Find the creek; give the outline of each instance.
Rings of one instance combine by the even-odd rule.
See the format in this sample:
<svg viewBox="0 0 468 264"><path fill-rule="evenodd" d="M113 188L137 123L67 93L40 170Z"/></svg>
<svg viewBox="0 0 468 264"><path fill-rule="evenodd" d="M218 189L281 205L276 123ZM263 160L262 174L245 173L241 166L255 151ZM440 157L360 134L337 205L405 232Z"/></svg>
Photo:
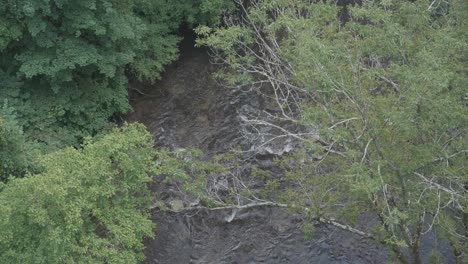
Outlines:
<svg viewBox="0 0 468 264"><path fill-rule="evenodd" d="M315 226L315 232L312 240L306 240L298 227L301 222L300 216L291 213L281 208L270 206L249 207L251 208L212 210L203 208L178 212L163 212L155 209L152 213L153 220L156 224L155 238L145 240L146 263L162 264L205 263L273 263L386 263L389 252L371 241L336 228L322 225ZM206 50L194 47L194 36L188 33L181 45L181 54L178 61L168 66L160 81L153 83L132 82L131 101L134 112L125 117L128 122L140 122L145 124L154 137L156 149L163 147L172 149L196 147L202 150L209 155L225 152L236 146L247 148L254 143L242 136L240 115L250 111L260 111L266 106L264 101L256 94L238 90L225 88L213 79L212 75L220 66L212 64ZM432 237L423 241L421 246L426 259L436 242ZM169 191L154 187L155 192L165 193L167 199L170 195ZM447 263L454 262L449 256Z"/></svg>

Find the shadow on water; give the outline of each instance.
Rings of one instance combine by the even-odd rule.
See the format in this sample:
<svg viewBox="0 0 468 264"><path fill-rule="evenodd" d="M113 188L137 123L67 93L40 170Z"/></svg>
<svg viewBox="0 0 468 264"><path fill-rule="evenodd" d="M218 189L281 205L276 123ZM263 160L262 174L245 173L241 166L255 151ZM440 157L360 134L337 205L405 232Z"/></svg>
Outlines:
<svg viewBox="0 0 468 264"><path fill-rule="evenodd" d="M206 151L221 151L232 146L229 142L234 142L238 135L235 128L230 131L224 131L229 127L235 125L236 121L235 117L236 111L235 106L230 104L230 91L220 85L212 78L212 74L217 70L216 66L210 63L210 59L205 48L195 48L195 34L188 30L184 30L184 38L180 45L181 52L179 60L168 66L161 79L153 84L134 81L131 85L131 104L134 111L125 118L130 122L137 121L145 124L154 137L157 147L182 148L196 147Z"/></svg>

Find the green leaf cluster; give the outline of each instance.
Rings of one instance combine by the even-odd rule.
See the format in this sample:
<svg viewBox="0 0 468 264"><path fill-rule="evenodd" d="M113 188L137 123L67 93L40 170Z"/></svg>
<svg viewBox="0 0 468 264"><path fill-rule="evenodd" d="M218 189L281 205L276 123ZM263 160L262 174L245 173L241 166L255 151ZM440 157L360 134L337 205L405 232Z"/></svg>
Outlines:
<svg viewBox="0 0 468 264"><path fill-rule="evenodd" d="M17 123L11 109L5 103L1 109L0 107L0 182L6 182L8 178L13 176L20 177L25 174L25 173L34 169L34 158L37 154L37 150L34 143L28 141L23 133L22 128Z"/></svg>
<svg viewBox="0 0 468 264"><path fill-rule="evenodd" d="M113 131L97 140L87 139L81 149L68 148L39 158L41 172L37 174L28 174L25 178L9 180L0 193L0 263L139 263L142 259L143 237L152 236L153 224L149 218L147 210L151 202L147 185L151 180L149 174L157 173L158 170L153 160L154 156L152 138L142 125L130 125Z"/></svg>
<svg viewBox="0 0 468 264"><path fill-rule="evenodd" d="M284 71L277 71L278 76L268 76L271 80L280 79L286 71L288 83L301 90L298 123L317 128L322 143L295 157L286 159L286 176L291 185L285 192L284 199L305 209L303 213L329 217L336 216L345 224L365 213L372 214L379 224L372 229L376 240L390 246L395 252L400 261L406 261L400 248L411 247L414 261L419 262L419 242L423 233L431 229L449 239L457 257L463 257L462 245L466 238L467 201L466 197L467 161L468 102L466 94L468 81L466 69L467 53L467 1L363 1L358 5L338 6L332 1L266 1L260 0L244 11L245 23L235 23L229 28L199 28L202 38L199 43L215 49L231 70L223 75L228 82L241 80L255 82L257 72L245 79L243 69L261 69L270 63L254 56L255 50L268 49L284 62ZM310 150L318 160L311 159Z"/></svg>
<svg viewBox="0 0 468 264"><path fill-rule="evenodd" d="M84 137L95 134L103 128L114 114L129 112L127 75L152 81L158 78L166 65L178 57L178 43L180 39L176 33L182 23L217 23L220 12L227 9L230 1L204 1L128 0L124 1L108 0L86 0L82 1L52 0L37 1L33 0L20 0L18 1L5 1L0 7L0 101L8 99L10 107L14 108L17 119L27 136L56 148L80 142Z"/></svg>

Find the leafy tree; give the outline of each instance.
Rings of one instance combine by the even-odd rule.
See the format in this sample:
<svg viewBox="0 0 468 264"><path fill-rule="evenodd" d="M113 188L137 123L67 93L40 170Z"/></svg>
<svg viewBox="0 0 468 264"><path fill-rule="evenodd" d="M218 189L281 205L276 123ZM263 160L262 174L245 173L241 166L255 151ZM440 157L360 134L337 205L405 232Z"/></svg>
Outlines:
<svg viewBox="0 0 468 264"><path fill-rule="evenodd" d="M85 136L94 134L107 124L108 119L115 113L121 113L129 110L126 72L143 79L153 80L158 78L166 65L176 59L178 55L177 43L181 39L175 35L177 30L182 22L188 19L190 23L212 22L216 20L218 12L226 1L197 1L135 0L119 1L115 0L53 1L18 0L20 1L5 1L0 7L0 88L0 100L9 99L9 105L15 109L18 121L28 135L32 138L56 147L75 144ZM207 15L206 19L196 17Z"/></svg>
<svg viewBox="0 0 468 264"><path fill-rule="evenodd" d="M189 24L194 25L218 25L222 22L220 18L223 13L227 13L233 11L235 7L234 1L230 0L194 0L196 1L185 0L184 2L186 6L187 13L186 16L186 20Z"/></svg>
<svg viewBox="0 0 468 264"><path fill-rule="evenodd" d="M269 116L276 115L277 124L258 119L249 121L258 126L268 126L301 141L308 147L281 162L289 186L282 198L290 205L306 214L309 220L334 225L389 246L401 263L422 263L419 246L422 235L433 231L450 242L459 263L466 261L465 243L468 238L466 184L468 179L466 167L467 152L468 106L466 89L467 77L465 67L467 50L466 19L468 7L466 1L362 1L361 5L337 6L332 2L299 0L287 1L271 1L257 0L245 5L240 0L242 23L232 18L228 28L199 27L198 31L203 37L198 44L210 46L223 62L230 66L230 71L218 74L233 84L261 85L258 90L271 88L266 94L277 102L279 110ZM374 216L376 224L364 231L354 228L355 220L365 213ZM295 133L280 125L285 120L306 128L314 127L317 133Z"/></svg>
<svg viewBox="0 0 468 264"><path fill-rule="evenodd" d="M0 193L0 263L139 263L142 259L142 237L152 236L152 225L147 209L151 201L146 184L152 179L148 175L158 171L153 159L154 155L152 138L142 125L130 125L113 131L97 140L86 140L82 149L67 148L44 156L38 159L43 172L35 175L30 174L24 178L12 180L5 185Z"/></svg>
<svg viewBox="0 0 468 264"><path fill-rule="evenodd" d="M134 74L141 79L146 79L153 80L160 77L160 73L164 70L164 66L177 58L178 54L178 49L177 45L181 37L175 34L181 25L185 23L191 27L195 25L202 24L214 25L219 23L221 13L232 8L232 2L227 0L200 0L196 1L190 0L175 1L159 0L136 0L132 11L145 22L148 33L142 40L142 44L145 48L145 52L139 53L131 67Z"/></svg>

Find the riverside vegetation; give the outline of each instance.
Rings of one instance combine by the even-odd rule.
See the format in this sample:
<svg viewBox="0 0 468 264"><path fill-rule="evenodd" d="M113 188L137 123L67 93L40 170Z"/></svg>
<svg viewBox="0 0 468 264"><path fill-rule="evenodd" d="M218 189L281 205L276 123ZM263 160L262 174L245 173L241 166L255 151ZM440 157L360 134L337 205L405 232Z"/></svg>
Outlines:
<svg viewBox="0 0 468 264"><path fill-rule="evenodd" d="M225 67L214 76L227 86L246 87L263 95L277 105L267 116L247 116L242 121L259 133L266 127L277 132L277 138L294 138L300 145L294 152L278 156L274 163L276 172L252 168L251 176L266 180L262 190L243 189L243 196L261 198L304 215L303 232L313 236L314 223L332 225L389 247L393 262L422 264L420 241L429 232L449 244L457 263L467 263L466 242L468 235L467 163L468 157L467 20L468 2L462 0L440 1L397 1L227 0L170 1L156 0L6 1L0 7L0 244L0 263L138 263L143 261L143 238L154 236L149 210L155 204L162 208L160 201L154 201L148 187L154 175L164 175L166 182L180 182L181 191L197 198L204 207L221 207L239 203L235 190L222 199L207 191L209 173L225 173L237 169L237 155L220 154L206 162L197 150L155 150L152 136L140 124L118 125L112 122L114 116L130 111L128 96L128 78L149 82L157 80L166 65L177 59L179 37L176 30L183 24L195 30L199 37L196 45L209 47L216 61ZM443 260L435 248L431 258L436 264ZM372 220L363 228L358 221L363 215ZM283 176L274 180L264 176L279 173Z"/></svg>

